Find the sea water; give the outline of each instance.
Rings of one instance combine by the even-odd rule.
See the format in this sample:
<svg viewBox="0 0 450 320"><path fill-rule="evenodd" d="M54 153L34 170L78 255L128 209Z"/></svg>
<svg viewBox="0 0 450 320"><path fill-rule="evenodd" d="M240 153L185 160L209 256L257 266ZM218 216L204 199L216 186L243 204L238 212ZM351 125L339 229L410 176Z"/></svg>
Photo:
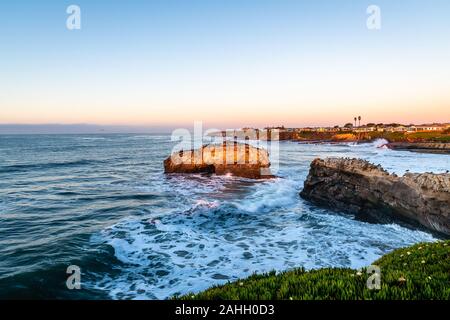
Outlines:
<svg viewBox="0 0 450 320"><path fill-rule="evenodd" d="M400 175L406 172L444 172L450 168L448 155L424 154L384 149L382 140L367 144L300 144L293 142L280 142L280 160L278 178L265 181L254 181L235 177L163 175L163 161L171 152L174 145L169 135L106 134L102 135L0 135L0 297L115 299L166 299L175 295L198 291L257 273L286 270L298 267L309 269L328 267L345 267L358 268L369 265L379 257L395 249L423 241L434 241L436 237L424 230L412 229L395 223L378 224L361 221L351 215L319 208L298 197L312 160L317 157L354 157L366 159ZM71 264L81 268L81 290L70 290L66 287L67 269Z"/></svg>

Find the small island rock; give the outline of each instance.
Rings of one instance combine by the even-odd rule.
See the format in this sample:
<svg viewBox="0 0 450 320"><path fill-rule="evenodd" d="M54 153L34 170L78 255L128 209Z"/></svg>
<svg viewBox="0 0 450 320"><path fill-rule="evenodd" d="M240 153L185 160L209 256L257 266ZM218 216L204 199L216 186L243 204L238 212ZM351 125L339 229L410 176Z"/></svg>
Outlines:
<svg viewBox="0 0 450 320"><path fill-rule="evenodd" d="M164 161L164 173L214 173L218 175L230 175L255 179L272 178L273 176L270 171L270 166L269 155L266 150L246 144L229 141L222 144L205 145L198 149L192 150L175 152Z"/></svg>

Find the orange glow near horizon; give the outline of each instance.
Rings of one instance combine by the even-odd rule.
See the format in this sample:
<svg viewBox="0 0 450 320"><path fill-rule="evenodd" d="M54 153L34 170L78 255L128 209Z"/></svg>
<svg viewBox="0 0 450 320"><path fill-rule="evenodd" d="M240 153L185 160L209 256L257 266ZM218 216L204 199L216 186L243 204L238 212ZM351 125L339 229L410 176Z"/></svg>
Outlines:
<svg viewBox="0 0 450 320"><path fill-rule="evenodd" d="M391 1L381 0L383 9L383 27L378 30L367 29L365 1L339 4L332 1L307 3L292 0L245 3L234 1L200 4L175 6L162 1L130 6L120 3L107 3L115 10L104 10L103 5L86 2L85 9L92 17L81 30L69 31L64 28L64 10L49 1L46 6L37 6L27 11L17 10L21 5L10 3L14 10L5 10L4 20L9 28L0 28L4 50L0 50L0 124L83 124L142 126L190 127L196 121L202 121L205 127L225 128L274 126L283 125L288 127L345 125L356 116L362 116L362 123L429 123L450 121L450 55L448 3L428 5L415 1L404 6Z"/></svg>
<svg viewBox="0 0 450 320"><path fill-rule="evenodd" d="M69 106L62 108L51 105L30 108L16 106L10 109L4 108L0 110L0 124L69 124L80 123L104 125L116 125L163 126L182 127L191 126L194 121L202 121L205 126L220 128L234 128L247 126L254 127L274 126L283 125L288 127L311 126L326 126L343 125L348 122L352 122L354 116L362 116L362 123L419 123L450 122L450 99L436 99L425 97L414 102L394 101L397 99L374 99L366 104L354 102L345 106L334 106L326 99L319 99L315 101L303 101L294 98L292 102L284 101L278 105L269 100L259 106L249 103L247 107L243 104L232 104L228 107L224 100L215 107L209 107L203 106L193 107L193 102L181 103L179 107L165 106L161 108L147 107L143 104L122 107L120 102L108 104L85 107Z"/></svg>
<svg viewBox="0 0 450 320"><path fill-rule="evenodd" d="M362 123L426 123L450 121L450 78L443 71L435 73L421 69L413 71L401 68L395 72L376 66L364 68L360 66L349 75L343 70L322 67L296 71L292 70L285 72L269 70L256 75L250 75L240 72L232 76L224 70L223 77L198 74L188 81L181 81L182 76L175 74L171 77L155 79L143 74L139 79L117 79L112 82L97 82L88 77L78 81L64 78L58 83L32 83L16 87L11 84L7 96L0 96L0 123L29 124L57 123L62 124L84 123L106 125L145 125L185 127L196 121L201 121L207 126L219 128L233 128L245 126L257 127L283 125L291 127L308 126L334 126L351 122L354 116L362 115ZM72 92L75 83L78 89Z"/></svg>

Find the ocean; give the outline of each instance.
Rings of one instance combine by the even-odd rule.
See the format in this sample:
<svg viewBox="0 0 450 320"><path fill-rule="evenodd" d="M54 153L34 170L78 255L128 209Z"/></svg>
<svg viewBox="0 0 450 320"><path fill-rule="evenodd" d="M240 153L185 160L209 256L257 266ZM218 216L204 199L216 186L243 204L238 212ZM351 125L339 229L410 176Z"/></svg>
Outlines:
<svg viewBox="0 0 450 320"><path fill-rule="evenodd" d="M170 135L99 134L95 135L0 135L0 298L91 299L166 299L176 295L198 291L257 273L286 270L298 267L309 269L328 267L362 268L392 250L419 242L437 240L435 235L394 223L378 224L359 220L351 215L315 207L299 197L310 163L314 158L331 156L364 158L400 175L408 170L412 172L444 172L450 168L450 159L447 155L421 154L380 148L382 141L366 144L323 144L307 145L294 142L280 142L280 164L276 179L257 181L233 177L163 175L163 161L171 152L176 142L171 142ZM69 290L66 285L67 269L71 264L81 268L81 290Z"/></svg>

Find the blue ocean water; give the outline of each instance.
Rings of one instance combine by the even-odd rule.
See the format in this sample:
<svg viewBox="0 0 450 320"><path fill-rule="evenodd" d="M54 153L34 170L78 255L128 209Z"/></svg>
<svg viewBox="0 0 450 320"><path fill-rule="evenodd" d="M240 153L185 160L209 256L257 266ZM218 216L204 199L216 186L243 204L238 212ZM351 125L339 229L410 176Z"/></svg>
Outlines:
<svg viewBox="0 0 450 320"><path fill-rule="evenodd" d="M130 299L164 299L176 294L194 292L257 272L278 271L303 266L307 269L325 267L360 267L368 265L382 255L394 249L422 241L433 241L436 237L423 230L417 230L395 224L374 224L358 220L351 215L320 209L302 200L298 194L307 175L310 162L317 157L335 156L364 158L381 165L391 172L402 174L407 170L418 172L444 172L450 168L449 156L443 155L421 154L379 148L380 142L368 144L306 145L290 142L280 142L280 167L277 180L257 181L231 177L163 175L162 162L170 153L175 143L166 135L109 134L105 135L0 135L0 298ZM78 265L82 272L82 290L68 290L66 286L68 265Z"/></svg>

